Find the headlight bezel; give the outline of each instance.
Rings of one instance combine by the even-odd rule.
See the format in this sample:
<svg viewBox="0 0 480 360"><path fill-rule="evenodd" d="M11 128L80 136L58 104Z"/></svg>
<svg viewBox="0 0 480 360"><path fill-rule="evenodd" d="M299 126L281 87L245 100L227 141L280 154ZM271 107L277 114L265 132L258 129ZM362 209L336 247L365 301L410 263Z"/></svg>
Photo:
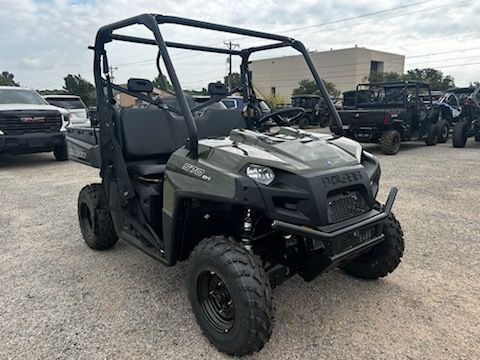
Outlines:
<svg viewBox="0 0 480 360"><path fill-rule="evenodd" d="M247 177L251 179L260 184L268 186L268 185L272 184L276 176L274 170L269 167L264 165L252 164L248 164L245 168L244 173Z"/></svg>

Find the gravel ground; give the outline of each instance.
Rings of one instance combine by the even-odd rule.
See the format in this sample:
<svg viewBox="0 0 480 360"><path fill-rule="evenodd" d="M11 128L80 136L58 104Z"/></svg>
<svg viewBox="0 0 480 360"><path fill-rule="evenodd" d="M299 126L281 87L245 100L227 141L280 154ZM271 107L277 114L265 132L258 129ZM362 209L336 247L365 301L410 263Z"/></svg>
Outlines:
<svg viewBox="0 0 480 360"><path fill-rule="evenodd" d="M83 243L77 222L76 203L78 193L85 184L98 180L96 170L71 162L57 163L50 153L14 157L0 156L0 358L117 359L163 358L168 359L221 359L226 357L215 350L201 334L190 309L184 284L187 270L186 264L167 269L129 245L120 242L112 251L94 252ZM269 359L480 359L480 253L479 249L480 227L478 208L480 169L480 145L471 141L465 149L453 149L450 143L428 148L420 144L404 144L399 155L387 157L380 154L377 147L365 146L381 159L383 176L380 199L385 199L389 187L395 185L401 189L394 210L404 229L406 241L406 252L400 267L388 278L373 282L358 281L334 270L307 284L296 276L273 291L276 320L273 336L264 349L251 358Z"/></svg>

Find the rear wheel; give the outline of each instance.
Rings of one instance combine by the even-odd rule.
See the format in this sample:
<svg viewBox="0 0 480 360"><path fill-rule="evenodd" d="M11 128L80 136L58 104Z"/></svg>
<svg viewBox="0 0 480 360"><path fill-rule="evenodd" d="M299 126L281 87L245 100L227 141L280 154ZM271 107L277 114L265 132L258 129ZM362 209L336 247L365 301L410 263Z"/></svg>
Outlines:
<svg viewBox="0 0 480 360"><path fill-rule="evenodd" d="M80 228L84 239L88 246L93 249L98 250L108 249L114 246L118 240L108 206L103 186L100 184L92 184L84 187L79 194L78 203L78 213Z"/></svg>
<svg viewBox="0 0 480 360"><path fill-rule="evenodd" d="M438 133L438 143L443 143L447 142L449 135L449 124L446 120L442 120L437 123Z"/></svg>
<svg viewBox="0 0 480 360"><path fill-rule="evenodd" d="M399 152L401 141L401 137L400 133L396 130L390 130L383 132L381 139L381 149L384 154L390 155L394 155Z"/></svg>
<svg viewBox="0 0 480 360"><path fill-rule="evenodd" d="M215 236L201 241L190 256L190 269L187 283L190 302L198 323L208 340L220 350L231 355L239 356L253 353L260 350L270 338L272 330L273 315L272 302L272 291L263 268L254 256L241 245L230 239L220 236Z"/></svg>
<svg viewBox="0 0 480 360"><path fill-rule="evenodd" d="M68 152L67 148L66 143L63 144L54 148L54 155L57 161L64 161L68 160Z"/></svg>
<svg viewBox="0 0 480 360"><path fill-rule="evenodd" d="M462 148L465 147L468 138L467 133L468 135L468 122L464 121L463 121L456 123L453 129L452 142L454 147L458 148Z"/></svg>
<svg viewBox="0 0 480 360"><path fill-rule="evenodd" d="M386 276L395 270L401 261L404 250L404 245L403 232L399 223L392 212L385 222L383 232L385 239L374 247L367 253L361 255L343 266L343 270L348 274L355 277L363 279L377 279Z"/></svg>
<svg viewBox="0 0 480 360"><path fill-rule="evenodd" d="M430 123L427 127L427 136L424 140L426 145L429 146L433 146L437 144L438 140L438 130L437 126Z"/></svg>

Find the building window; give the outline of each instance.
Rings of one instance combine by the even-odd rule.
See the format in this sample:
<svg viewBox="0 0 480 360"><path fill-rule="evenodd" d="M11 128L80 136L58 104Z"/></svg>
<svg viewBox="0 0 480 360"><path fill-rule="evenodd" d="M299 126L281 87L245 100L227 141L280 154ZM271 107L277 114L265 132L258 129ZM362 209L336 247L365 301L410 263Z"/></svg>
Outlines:
<svg viewBox="0 0 480 360"><path fill-rule="evenodd" d="M276 87L271 87L271 95L274 96L276 95Z"/></svg>
<svg viewBox="0 0 480 360"><path fill-rule="evenodd" d="M380 61L371 61L370 74L377 73L383 73L384 71L384 62Z"/></svg>

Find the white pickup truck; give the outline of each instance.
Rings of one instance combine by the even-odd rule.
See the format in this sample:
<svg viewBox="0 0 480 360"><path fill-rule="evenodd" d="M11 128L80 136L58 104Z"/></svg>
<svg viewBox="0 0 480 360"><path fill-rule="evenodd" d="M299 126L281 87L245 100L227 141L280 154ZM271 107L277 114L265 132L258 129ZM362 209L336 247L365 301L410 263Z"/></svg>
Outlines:
<svg viewBox="0 0 480 360"><path fill-rule="evenodd" d="M66 128L69 124L69 113L67 110L51 105L36 92L32 90L20 87L0 86L0 154L21 154L53 151L55 158L60 161L68 160L65 137Z"/></svg>
<svg viewBox="0 0 480 360"><path fill-rule="evenodd" d="M80 97L75 95L46 95L42 97L51 105L59 107L68 110L70 126L90 126L90 122L88 116L88 109Z"/></svg>

